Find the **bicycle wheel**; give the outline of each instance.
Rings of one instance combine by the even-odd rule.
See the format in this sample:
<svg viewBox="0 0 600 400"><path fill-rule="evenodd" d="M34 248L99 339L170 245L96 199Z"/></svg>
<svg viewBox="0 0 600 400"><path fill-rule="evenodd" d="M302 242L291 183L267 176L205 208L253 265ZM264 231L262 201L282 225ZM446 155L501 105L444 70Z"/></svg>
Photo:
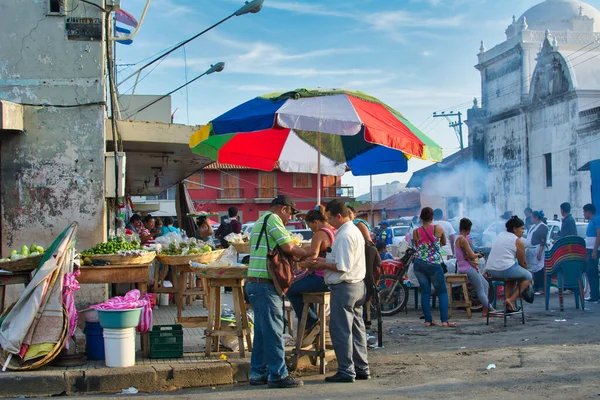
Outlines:
<svg viewBox="0 0 600 400"><path fill-rule="evenodd" d="M383 282L390 280L391 284L387 287L382 288L379 292L379 297L381 312L382 316L389 316L394 315L401 311L406 305L408 300L408 291L406 287L399 277L395 275L387 274L380 277Z"/></svg>

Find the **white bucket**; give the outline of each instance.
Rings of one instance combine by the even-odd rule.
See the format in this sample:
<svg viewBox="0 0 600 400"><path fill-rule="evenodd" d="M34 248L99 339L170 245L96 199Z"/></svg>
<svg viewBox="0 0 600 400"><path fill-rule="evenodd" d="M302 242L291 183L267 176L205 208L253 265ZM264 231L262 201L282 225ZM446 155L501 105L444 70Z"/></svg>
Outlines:
<svg viewBox="0 0 600 400"><path fill-rule="evenodd" d="M169 304L169 294L167 293L161 293L160 295L160 299L159 306L168 306Z"/></svg>
<svg viewBox="0 0 600 400"><path fill-rule="evenodd" d="M135 365L135 328L127 328L125 329L104 329L103 333L105 349L105 363L107 367L129 367Z"/></svg>

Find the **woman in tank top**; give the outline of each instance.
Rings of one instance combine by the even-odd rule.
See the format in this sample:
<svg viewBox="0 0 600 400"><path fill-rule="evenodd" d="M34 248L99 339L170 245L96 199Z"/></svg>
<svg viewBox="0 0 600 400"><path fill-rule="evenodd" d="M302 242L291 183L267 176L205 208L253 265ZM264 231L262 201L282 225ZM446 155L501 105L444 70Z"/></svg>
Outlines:
<svg viewBox="0 0 600 400"><path fill-rule="evenodd" d="M308 226L314 233L311 243L311 249L307 251L306 260L312 260L318 257L325 258L335 239L335 230L326 220L325 211L323 207L319 205L315 209L308 212L305 220ZM329 289L324 280L324 271L317 271L313 270L299 269L295 276L295 281L289 289L286 295L295 311L299 321L302 319L303 304L302 293L314 293L329 292ZM305 334L302 343L303 347L309 346L319 333L319 328L313 306L311 304L311 310L307 317Z"/></svg>
<svg viewBox="0 0 600 400"><path fill-rule="evenodd" d="M515 215L506 222L506 231L499 234L493 243L491 251L486 264L486 270L492 278L517 279L521 280L520 288L521 294L528 287L532 279L532 274L527 270L527 266L524 243L521 239L525 230L525 223ZM506 311L510 312L519 311L515 306L515 302L519 295L519 291L515 290L515 282L506 282L506 291L505 296L510 295L506 299Z"/></svg>
<svg viewBox="0 0 600 400"><path fill-rule="evenodd" d="M358 227L362 234L366 242L372 242L371 233L371 227L368 222L362 219L356 217L356 211L354 207L346 205L350 213L350 219L353 221L354 225Z"/></svg>
<svg viewBox="0 0 600 400"><path fill-rule="evenodd" d="M488 313L496 310L490 308L488 298L489 283L481 274L479 270L479 260L483 255L474 253L470 245L468 236L471 232L472 222L466 218L460 219L459 234L456 238L454 246L458 273L466 274L469 282L474 286L477 291L478 298L482 304L483 308L482 313L482 317L487 317Z"/></svg>
<svg viewBox="0 0 600 400"><path fill-rule="evenodd" d="M443 260L440 251L440 246L446 245L446 237L442 227L433 225L433 209L426 207L422 209L420 216L423 225L413 231L413 242L417 250L417 252L414 263L414 271L419 283L421 294L421 302L423 311L425 315L425 326L438 325L433 322L431 311L431 287L434 287L436 295L439 299L439 306L441 319L443 327L455 327L456 323L448 321L448 296L443 268L442 266Z"/></svg>

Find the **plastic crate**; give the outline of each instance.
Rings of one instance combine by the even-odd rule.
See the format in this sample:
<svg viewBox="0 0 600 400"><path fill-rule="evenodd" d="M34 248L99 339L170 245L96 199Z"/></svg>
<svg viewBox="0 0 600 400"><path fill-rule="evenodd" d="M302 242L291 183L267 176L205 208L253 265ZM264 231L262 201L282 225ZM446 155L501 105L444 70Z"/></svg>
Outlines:
<svg viewBox="0 0 600 400"><path fill-rule="evenodd" d="M183 357L183 331L181 325L162 325L154 327L149 333L150 349L149 357L152 359L163 358L178 358Z"/></svg>

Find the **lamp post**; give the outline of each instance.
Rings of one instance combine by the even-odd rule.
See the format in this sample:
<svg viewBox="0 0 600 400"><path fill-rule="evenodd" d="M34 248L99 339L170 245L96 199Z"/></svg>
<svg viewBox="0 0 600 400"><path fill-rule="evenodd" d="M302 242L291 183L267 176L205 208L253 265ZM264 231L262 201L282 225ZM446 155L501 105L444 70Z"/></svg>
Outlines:
<svg viewBox="0 0 600 400"><path fill-rule="evenodd" d="M262 8L264 0L253 0L249 2L244 3L246 4L230 15L188 39L179 43L176 46L165 53L155 58L121 81L117 86L119 86L133 77L136 76L136 81L133 87L133 94L137 85L140 75L142 71L190 42L235 16L239 16L251 13L258 13Z"/></svg>
<svg viewBox="0 0 600 400"><path fill-rule="evenodd" d="M220 72L224 70L225 64L224 62L219 62L210 66L210 68L203 73L198 76L166 94L162 96L147 104L128 117L129 120L134 116L165 98L190 84L204 76L211 74L215 72Z"/></svg>

